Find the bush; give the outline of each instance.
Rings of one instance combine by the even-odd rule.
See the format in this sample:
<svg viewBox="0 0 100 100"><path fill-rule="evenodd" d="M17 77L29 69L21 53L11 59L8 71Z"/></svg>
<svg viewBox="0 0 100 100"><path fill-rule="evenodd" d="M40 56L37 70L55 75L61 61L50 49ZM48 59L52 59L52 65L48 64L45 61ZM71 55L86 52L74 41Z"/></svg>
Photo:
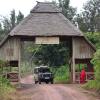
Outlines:
<svg viewBox="0 0 100 100"><path fill-rule="evenodd" d="M64 65L66 66L62 66L58 68L52 68L52 70L54 73L54 82L57 83L68 83L69 81L69 74L68 65Z"/></svg>
<svg viewBox="0 0 100 100"><path fill-rule="evenodd" d="M14 89L11 85L8 79L0 77L0 99L5 100L8 98L9 94L10 93L14 91ZM5 97L5 95L6 95L6 96Z"/></svg>
<svg viewBox="0 0 100 100"><path fill-rule="evenodd" d="M96 33L87 32L86 34L85 32L85 36L97 47L95 48L99 48L100 50L100 33L98 32L99 33L94 32Z"/></svg>
<svg viewBox="0 0 100 100"><path fill-rule="evenodd" d="M95 89L99 92L97 93L100 93L100 49L98 49L94 56L93 61L92 59L92 63L93 63L95 67L94 66L95 70L95 80L89 81L89 82L85 84L85 87L89 89Z"/></svg>
<svg viewBox="0 0 100 100"><path fill-rule="evenodd" d="M100 82L100 49L98 49L94 56L93 60L92 61L93 65L94 63L95 69L95 79Z"/></svg>
<svg viewBox="0 0 100 100"><path fill-rule="evenodd" d="M8 79L7 79L3 77L2 78L2 73L5 71L3 67L5 67L8 65L8 62L0 60L0 99L3 100L7 100L5 99L9 96L7 95L14 90L11 85ZM2 69L3 68L3 71Z"/></svg>
<svg viewBox="0 0 100 100"><path fill-rule="evenodd" d="M90 80L89 82L84 85L87 89L93 89L100 90L100 82L95 80Z"/></svg>

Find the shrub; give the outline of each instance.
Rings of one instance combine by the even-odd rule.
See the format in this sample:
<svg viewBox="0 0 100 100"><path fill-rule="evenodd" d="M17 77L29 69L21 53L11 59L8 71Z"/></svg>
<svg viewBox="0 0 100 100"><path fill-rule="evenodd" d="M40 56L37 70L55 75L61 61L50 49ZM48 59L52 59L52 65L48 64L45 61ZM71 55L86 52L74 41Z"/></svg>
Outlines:
<svg viewBox="0 0 100 100"><path fill-rule="evenodd" d="M65 66L62 66L58 68L52 68L52 70L55 74L54 75L54 82L57 83L68 83L69 81L69 74L68 65L63 65Z"/></svg>
<svg viewBox="0 0 100 100"><path fill-rule="evenodd" d="M93 65L94 63L95 69L95 79L100 82L100 49L98 49L94 56L93 60L92 61Z"/></svg>
<svg viewBox="0 0 100 100"><path fill-rule="evenodd" d="M5 100L8 98L9 94L10 92L11 94L14 90L14 89L10 83L8 79L0 77L0 99ZM6 95L6 96L5 97L5 95Z"/></svg>
<svg viewBox="0 0 100 100"><path fill-rule="evenodd" d="M93 63L95 67L94 66L95 70L95 80L89 81L89 82L85 84L85 87L89 89L95 89L99 92L97 93L100 93L100 49L98 49L94 56L93 61L92 59L92 63Z"/></svg>

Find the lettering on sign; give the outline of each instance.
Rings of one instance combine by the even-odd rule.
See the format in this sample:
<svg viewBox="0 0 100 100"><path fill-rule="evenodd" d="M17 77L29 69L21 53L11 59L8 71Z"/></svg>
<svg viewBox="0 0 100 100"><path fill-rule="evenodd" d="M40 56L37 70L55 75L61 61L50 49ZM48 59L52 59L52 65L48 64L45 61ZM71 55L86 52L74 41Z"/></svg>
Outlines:
<svg viewBox="0 0 100 100"><path fill-rule="evenodd" d="M35 40L35 44L59 44L59 37L36 37Z"/></svg>

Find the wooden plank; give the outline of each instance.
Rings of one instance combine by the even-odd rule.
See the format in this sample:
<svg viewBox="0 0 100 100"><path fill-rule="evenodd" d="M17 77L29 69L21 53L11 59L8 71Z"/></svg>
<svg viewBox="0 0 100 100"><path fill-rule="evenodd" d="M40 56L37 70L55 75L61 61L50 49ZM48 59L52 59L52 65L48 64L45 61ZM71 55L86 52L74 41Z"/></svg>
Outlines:
<svg viewBox="0 0 100 100"><path fill-rule="evenodd" d="M81 59L85 59L92 58L95 51L93 49L84 39L85 38L78 37L80 38L77 37L75 38L74 38L75 52L75 58L79 59L77 58Z"/></svg>
<svg viewBox="0 0 100 100"><path fill-rule="evenodd" d="M19 86L20 88L21 77L20 73L21 75L21 40L19 40L19 46L18 50L19 48L18 58L19 56L18 61L18 70L19 70L18 74Z"/></svg>
<svg viewBox="0 0 100 100"><path fill-rule="evenodd" d="M73 79L73 83L75 83L75 49L74 38L72 38L72 69L73 77L72 75Z"/></svg>
<svg viewBox="0 0 100 100"><path fill-rule="evenodd" d="M19 44L18 43L19 39L17 38L10 38L10 39L6 41L6 42L0 49L0 59L3 60L9 61L14 60L18 60L18 46Z"/></svg>
<svg viewBox="0 0 100 100"><path fill-rule="evenodd" d="M59 37L36 37L35 40L35 44L59 44Z"/></svg>

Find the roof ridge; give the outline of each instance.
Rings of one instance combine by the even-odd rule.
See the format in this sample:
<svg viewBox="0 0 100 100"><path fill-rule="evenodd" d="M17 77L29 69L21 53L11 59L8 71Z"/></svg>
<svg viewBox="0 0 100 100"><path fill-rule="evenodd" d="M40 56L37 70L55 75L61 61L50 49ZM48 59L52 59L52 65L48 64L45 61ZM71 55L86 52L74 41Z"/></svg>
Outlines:
<svg viewBox="0 0 100 100"><path fill-rule="evenodd" d="M38 3L49 4L55 4L53 2L45 1L46 2L35 1Z"/></svg>
<svg viewBox="0 0 100 100"><path fill-rule="evenodd" d="M37 2L36 6L29 12L32 13L61 13L62 12L61 9L52 2Z"/></svg>

